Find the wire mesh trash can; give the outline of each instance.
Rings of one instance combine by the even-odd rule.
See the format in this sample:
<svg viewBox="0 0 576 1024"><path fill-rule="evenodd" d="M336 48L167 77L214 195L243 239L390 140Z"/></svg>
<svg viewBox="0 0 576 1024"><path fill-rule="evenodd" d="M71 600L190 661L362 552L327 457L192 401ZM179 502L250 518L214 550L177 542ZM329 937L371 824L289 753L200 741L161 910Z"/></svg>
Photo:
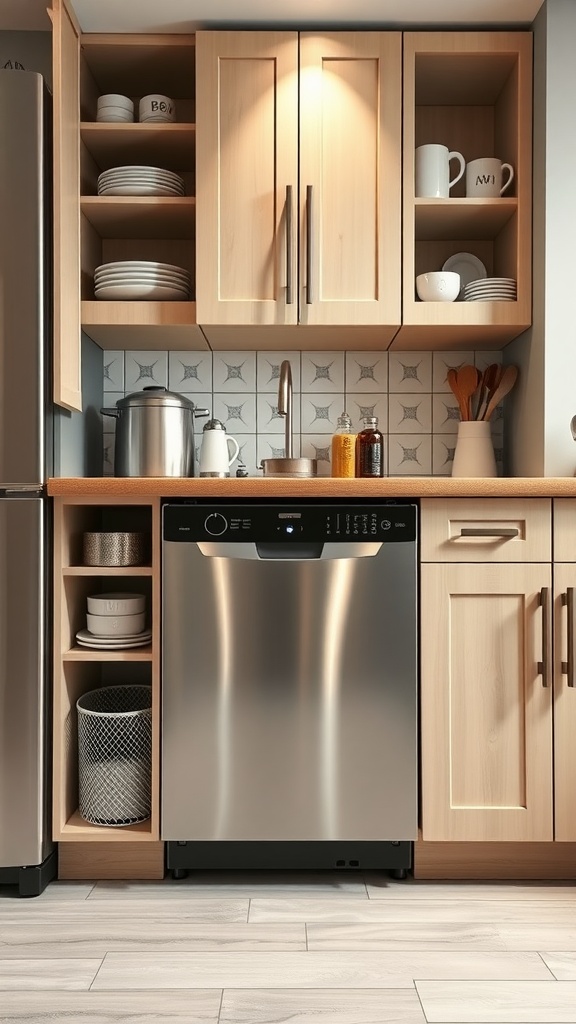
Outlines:
<svg viewBox="0 0 576 1024"><path fill-rule="evenodd" d="M149 686L125 685L105 687L91 691L79 698L76 705L78 714L79 800L79 813L83 819L93 824L120 826L132 824L145 820L150 816L151 794L151 690Z"/></svg>

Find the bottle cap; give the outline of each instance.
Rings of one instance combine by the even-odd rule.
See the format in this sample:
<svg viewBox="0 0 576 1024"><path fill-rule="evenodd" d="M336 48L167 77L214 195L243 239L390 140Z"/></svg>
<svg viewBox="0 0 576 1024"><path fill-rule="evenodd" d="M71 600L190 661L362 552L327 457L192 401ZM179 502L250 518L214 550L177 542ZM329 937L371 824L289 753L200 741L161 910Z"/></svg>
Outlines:
<svg viewBox="0 0 576 1024"><path fill-rule="evenodd" d="M341 428L339 427L350 429L352 428L352 422L351 418L347 412L343 412L338 418L337 423L337 427Z"/></svg>
<svg viewBox="0 0 576 1024"><path fill-rule="evenodd" d="M365 416L363 419L364 426L367 428L378 428L378 416Z"/></svg>

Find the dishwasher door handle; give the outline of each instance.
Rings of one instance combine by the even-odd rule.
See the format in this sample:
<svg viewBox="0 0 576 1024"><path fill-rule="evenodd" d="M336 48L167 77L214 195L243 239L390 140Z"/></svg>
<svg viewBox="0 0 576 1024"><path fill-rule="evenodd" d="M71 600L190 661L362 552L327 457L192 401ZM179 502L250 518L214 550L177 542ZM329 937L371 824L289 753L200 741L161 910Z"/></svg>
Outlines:
<svg viewBox="0 0 576 1024"><path fill-rule="evenodd" d="M303 542L297 540L285 542L208 542L200 541L194 542L204 557L217 557L244 560L308 560L325 561L338 559L349 560L377 556L382 546L382 542L341 542L337 543Z"/></svg>

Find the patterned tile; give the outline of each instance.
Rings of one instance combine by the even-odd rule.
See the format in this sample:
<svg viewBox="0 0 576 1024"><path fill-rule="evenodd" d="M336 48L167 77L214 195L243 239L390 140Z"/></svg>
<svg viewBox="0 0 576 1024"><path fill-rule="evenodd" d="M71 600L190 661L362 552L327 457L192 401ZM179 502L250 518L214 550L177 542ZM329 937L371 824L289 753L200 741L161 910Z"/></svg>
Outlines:
<svg viewBox="0 0 576 1024"><path fill-rule="evenodd" d="M474 354L474 365L481 370L485 369L489 365L495 363L502 364L502 350L496 351L476 351Z"/></svg>
<svg viewBox="0 0 576 1024"><path fill-rule="evenodd" d="M330 454L332 434L323 435L319 434L314 434L310 435L304 434L301 438L301 453L303 457L313 458L317 460L317 475L326 477L331 475L331 458Z"/></svg>
<svg viewBox="0 0 576 1024"><path fill-rule="evenodd" d="M389 354L389 394L408 392L412 393L417 391L429 393L432 389L432 352L402 352Z"/></svg>
<svg viewBox="0 0 576 1024"><path fill-rule="evenodd" d="M285 457L285 453L284 438L278 435L272 434L257 434L257 465L259 465L262 459L277 458ZM300 457L300 435L295 435L293 439L293 457Z"/></svg>
<svg viewBox="0 0 576 1024"><path fill-rule="evenodd" d="M432 396L432 428L434 434L456 434L458 430L458 425L460 422L460 412L458 404L454 396L451 392L444 394L436 394Z"/></svg>
<svg viewBox="0 0 576 1024"><path fill-rule="evenodd" d="M452 466L456 442L456 435L443 434L445 435L435 435L432 439L432 474L436 476L451 476Z"/></svg>
<svg viewBox="0 0 576 1024"><path fill-rule="evenodd" d="M250 476L253 477L257 475L257 438L255 434L249 435L239 434L237 438L239 445L239 453L237 461L232 465L231 472L234 476L240 462L244 463Z"/></svg>
<svg viewBox="0 0 576 1024"><path fill-rule="evenodd" d="M256 395L257 409L257 430L261 433L285 433L285 417L278 414L278 396L271 393L260 394ZM294 396L292 413L293 419L292 428L294 433L300 433L300 394Z"/></svg>
<svg viewBox="0 0 576 1024"><path fill-rule="evenodd" d="M290 360L293 388L294 392L300 392L301 374L301 353L293 351L284 352L272 351L259 351L256 355L257 377L257 392L262 393L278 393L280 366L283 360Z"/></svg>
<svg viewBox="0 0 576 1024"><path fill-rule="evenodd" d="M470 351L464 352L449 351L445 352L433 352L433 384L432 389L435 393L446 392L450 392L451 390L446 378L449 369L452 368L458 369L465 364L474 365L474 352Z"/></svg>
<svg viewBox="0 0 576 1024"><path fill-rule="evenodd" d="M124 371L124 351L105 351L103 354L103 389L105 393L110 392L124 392L124 380L125 376Z"/></svg>
<svg viewBox="0 0 576 1024"><path fill-rule="evenodd" d="M218 392L224 391L237 392L243 389L249 392L256 392L256 353L245 351L222 352L213 353L213 391Z"/></svg>
<svg viewBox="0 0 576 1024"><path fill-rule="evenodd" d="M168 362L168 378L170 390L182 393L208 392L212 390L212 353L181 351L170 351Z"/></svg>
<svg viewBox="0 0 576 1024"><path fill-rule="evenodd" d="M390 433L423 433L432 431L432 396L428 394L413 394L405 393L400 395L391 395L389 399L389 408L388 429Z"/></svg>
<svg viewBox="0 0 576 1024"><path fill-rule="evenodd" d="M386 392L388 388L388 353L375 351L367 352L347 351L345 355L346 380L345 385L347 392Z"/></svg>
<svg viewBox="0 0 576 1024"><path fill-rule="evenodd" d="M388 437L389 467L388 471L390 476L402 475L415 476L430 475L432 471L432 438L430 434L393 434Z"/></svg>
<svg viewBox="0 0 576 1024"><path fill-rule="evenodd" d="M352 419L352 427L358 431L364 426L363 421L364 416L377 416L379 428L384 435L388 429L388 396L384 394L368 393L359 393L357 394L346 394L345 399L346 410Z"/></svg>
<svg viewBox="0 0 576 1024"><path fill-rule="evenodd" d="M333 433L337 425L337 420L344 408L344 394L317 394L302 394L301 417L301 432L309 434L316 433L323 434Z"/></svg>
<svg viewBox="0 0 576 1024"><path fill-rule="evenodd" d="M331 392L335 393L344 391L344 352L302 352L302 392Z"/></svg>
<svg viewBox="0 0 576 1024"><path fill-rule="evenodd" d="M168 351L130 351L125 353L125 387L126 393L143 390L147 386L159 385L164 387L168 387Z"/></svg>
<svg viewBox="0 0 576 1024"><path fill-rule="evenodd" d="M244 393L234 393L214 394L213 399L214 416L222 422L229 433L256 433L256 394Z"/></svg>

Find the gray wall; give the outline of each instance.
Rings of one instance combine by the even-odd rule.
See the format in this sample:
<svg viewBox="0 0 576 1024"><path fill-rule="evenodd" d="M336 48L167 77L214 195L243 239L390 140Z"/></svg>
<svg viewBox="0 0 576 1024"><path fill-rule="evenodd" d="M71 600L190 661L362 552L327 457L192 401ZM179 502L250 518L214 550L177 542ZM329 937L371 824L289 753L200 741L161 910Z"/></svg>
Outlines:
<svg viewBox="0 0 576 1024"><path fill-rule="evenodd" d="M54 459L54 476L67 477L80 476L101 476L103 463L102 436L100 409L103 403L103 351L84 334L82 334L82 380L83 412L71 412L55 406L54 433L55 446Z"/></svg>
<svg viewBox="0 0 576 1024"><path fill-rule="evenodd" d="M50 32L6 31L0 31L0 68L13 66L17 63L23 65L24 69L42 74L51 91L52 85L52 38Z"/></svg>

